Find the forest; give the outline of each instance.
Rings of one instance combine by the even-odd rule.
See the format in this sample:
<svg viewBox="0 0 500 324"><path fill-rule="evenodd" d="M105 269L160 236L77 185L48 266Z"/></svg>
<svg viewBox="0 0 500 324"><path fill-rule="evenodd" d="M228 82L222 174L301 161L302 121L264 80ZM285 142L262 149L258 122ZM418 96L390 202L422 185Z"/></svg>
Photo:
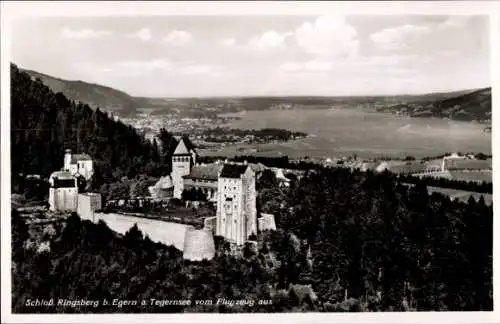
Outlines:
<svg viewBox="0 0 500 324"><path fill-rule="evenodd" d="M272 299L272 305L236 306L232 307L220 306L124 307L118 310L110 306L94 308L36 308L41 312L212 312L353 311L492 311L492 207L472 199L465 203L454 201L440 194L429 195L424 185L420 184L410 188L399 183L396 177L388 173L376 174L340 169L322 168L307 174L287 191L283 191L272 178L259 182L258 209L275 214L279 231L259 233L259 240L262 244L258 251L246 249L240 258L224 253L225 246L217 236L217 256L210 261L196 262L183 261L181 252L172 247L154 243L133 227L125 236L118 236L103 223L94 224L81 220L74 214L50 241L50 251L38 253L24 248L27 232L23 219L13 211L13 303L15 312L29 312L33 310L22 303L27 298L53 298L57 297L99 299L176 299L203 300L220 298L233 299ZM317 295L318 300L298 299L289 289L296 284L310 286ZM273 265L268 261L271 256L275 259Z"/></svg>
<svg viewBox="0 0 500 324"><path fill-rule="evenodd" d="M170 160L166 153L171 151L173 136L166 131L162 133L163 148L156 141L150 143L130 126L114 119L112 115L97 109L93 110L88 105L68 100L62 93L54 93L38 79L34 79L26 73L19 70L17 66L11 64L11 154L12 186L13 192L22 193L29 189L25 180L26 175L33 175L45 179L53 172L62 169L65 149L70 149L74 152L86 153L93 157L95 173L91 187L98 190L104 185L120 181L125 177L131 179L141 175L159 177L169 172Z"/></svg>

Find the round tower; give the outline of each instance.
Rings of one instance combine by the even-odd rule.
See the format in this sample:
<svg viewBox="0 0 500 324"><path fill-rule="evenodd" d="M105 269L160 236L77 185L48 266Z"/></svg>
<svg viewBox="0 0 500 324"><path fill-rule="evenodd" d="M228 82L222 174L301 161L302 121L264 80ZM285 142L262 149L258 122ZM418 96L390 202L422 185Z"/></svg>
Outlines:
<svg viewBox="0 0 500 324"><path fill-rule="evenodd" d="M203 229L202 230L198 230L191 227L191 228L186 229L185 236L183 252L183 258L187 260L194 261L201 261L204 259L209 260L213 258L215 254L215 246L212 231Z"/></svg>

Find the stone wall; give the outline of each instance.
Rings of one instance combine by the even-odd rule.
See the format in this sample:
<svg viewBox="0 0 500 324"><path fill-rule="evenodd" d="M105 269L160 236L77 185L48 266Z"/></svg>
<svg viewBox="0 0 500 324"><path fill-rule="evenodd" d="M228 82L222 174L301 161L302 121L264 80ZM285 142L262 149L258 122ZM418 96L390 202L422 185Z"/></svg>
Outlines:
<svg viewBox="0 0 500 324"><path fill-rule="evenodd" d="M182 251L184 247L185 234L187 229L192 227L188 225L157 220L114 213L95 213L94 218L94 222L102 220L113 230L119 233L124 234L137 223L138 229L142 231L144 235L148 235L152 241L174 246L178 249Z"/></svg>
<svg viewBox="0 0 500 324"><path fill-rule="evenodd" d="M77 212L80 218L89 220L94 221L94 212L102 209L102 199L100 194L96 193L83 193L78 195L78 203Z"/></svg>

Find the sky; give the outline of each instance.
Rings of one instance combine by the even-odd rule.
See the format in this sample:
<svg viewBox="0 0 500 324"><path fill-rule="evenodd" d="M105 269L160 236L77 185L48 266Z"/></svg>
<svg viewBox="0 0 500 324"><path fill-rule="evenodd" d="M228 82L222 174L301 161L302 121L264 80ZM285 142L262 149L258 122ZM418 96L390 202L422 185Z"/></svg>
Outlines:
<svg viewBox="0 0 500 324"><path fill-rule="evenodd" d="M105 85L124 91L134 96L163 97L283 95L319 95L323 96L410 94L469 89L490 86L489 16L444 16L416 15L358 16L354 15L296 16L285 15L229 16L210 16L36 17L14 21L12 30L11 61L21 67L69 80L78 80Z"/></svg>

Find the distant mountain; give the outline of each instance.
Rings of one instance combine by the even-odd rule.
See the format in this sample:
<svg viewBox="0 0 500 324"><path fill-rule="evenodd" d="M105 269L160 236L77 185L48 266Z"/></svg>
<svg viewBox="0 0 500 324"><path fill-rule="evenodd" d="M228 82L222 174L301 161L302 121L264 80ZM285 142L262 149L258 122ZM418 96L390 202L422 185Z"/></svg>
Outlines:
<svg viewBox="0 0 500 324"><path fill-rule="evenodd" d="M349 107L358 107L373 108L381 112L387 112L415 117L434 117L470 121L491 122L491 88L458 91L417 95L369 96L273 96L190 98L158 98L134 97L124 92L102 85L80 81L73 81L61 79L34 71L20 69L34 78L38 78L54 92L62 92L67 98L88 104L92 108L99 107L103 110L122 116L134 114L141 108L155 108L154 114L163 114L168 113L177 115L181 117L200 117L215 116L220 113L237 112L245 110L291 109L296 108L327 109L334 105Z"/></svg>
<svg viewBox="0 0 500 324"><path fill-rule="evenodd" d="M119 115L126 115L135 113L136 109L142 107L142 100L135 98L124 92L102 85L80 81L65 80L34 71L19 69L23 72L27 73L33 78L38 78L55 93L60 92L64 94L69 99L87 104L94 109L98 107L104 111L112 112Z"/></svg>
<svg viewBox="0 0 500 324"><path fill-rule="evenodd" d="M377 107L378 111L390 112L415 117L433 117L467 121L475 121L487 123L491 123L491 113L492 109L491 98L491 87L481 89L442 94L435 94L418 96L405 98L399 103L388 104Z"/></svg>

